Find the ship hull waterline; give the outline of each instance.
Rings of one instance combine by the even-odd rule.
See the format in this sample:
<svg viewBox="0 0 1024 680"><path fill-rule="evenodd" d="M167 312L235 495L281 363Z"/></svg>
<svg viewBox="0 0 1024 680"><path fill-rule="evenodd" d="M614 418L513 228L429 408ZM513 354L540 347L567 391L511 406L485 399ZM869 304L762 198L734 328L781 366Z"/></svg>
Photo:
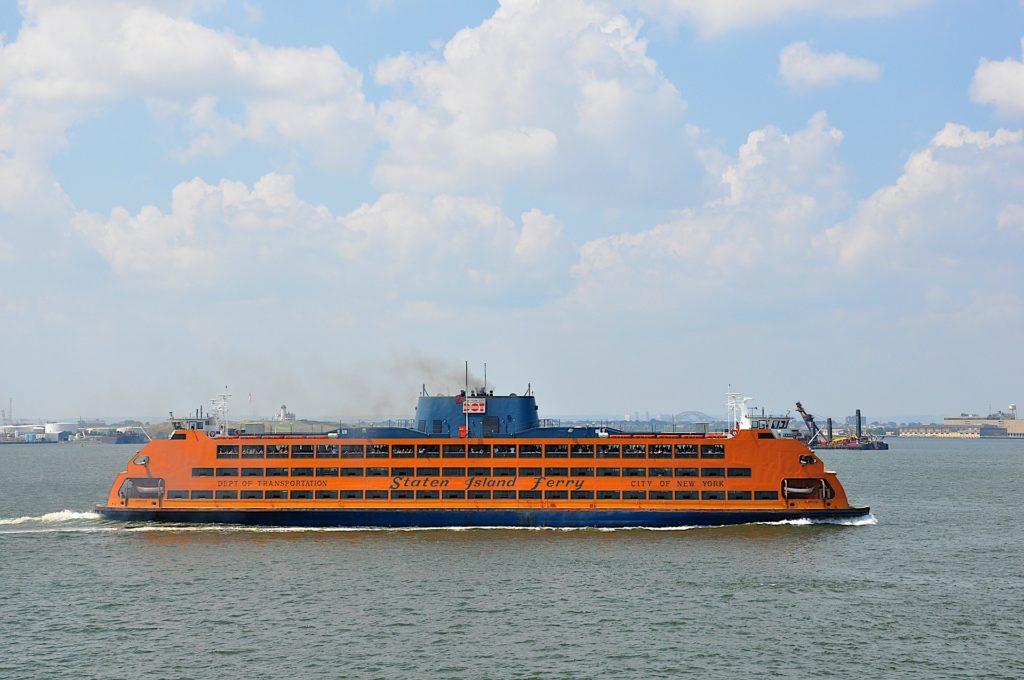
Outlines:
<svg viewBox="0 0 1024 680"><path fill-rule="evenodd" d="M153 509L98 506L97 511L107 519L123 521L218 524L289 527L403 528L491 527L542 528L660 528L702 526L719 526L799 520L823 521L850 520L869 517L869 507L813 510L761 510L737 511L693 510L588 510L582 511L515 509L325 509Z"/></svg>

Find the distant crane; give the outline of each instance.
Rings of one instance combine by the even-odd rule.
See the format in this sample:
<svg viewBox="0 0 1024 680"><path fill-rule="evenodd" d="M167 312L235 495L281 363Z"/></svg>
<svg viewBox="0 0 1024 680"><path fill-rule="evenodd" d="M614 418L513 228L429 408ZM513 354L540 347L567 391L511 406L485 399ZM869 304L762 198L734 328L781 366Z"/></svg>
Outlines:
<svg viewBox="0 0 1024 680"><path fill-rule="evenodd" d="M807 412L799 401L796 404L796 409L804 421L809 431L809 442L815 441L821 433L821 429L816 424L813 415Z"/></svg>

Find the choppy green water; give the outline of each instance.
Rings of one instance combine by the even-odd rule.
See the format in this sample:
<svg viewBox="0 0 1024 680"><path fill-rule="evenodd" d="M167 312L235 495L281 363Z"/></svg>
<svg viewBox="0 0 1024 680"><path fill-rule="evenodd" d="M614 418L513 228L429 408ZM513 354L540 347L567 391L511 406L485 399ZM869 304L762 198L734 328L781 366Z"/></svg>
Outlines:
<svg viewBox="0 0 1024 680"><path fill-rule="evenodd" d="M1024 500L1024 441L931 441L895 439L889 452L821 452L855 502L872 505L877 525L769 525L660 531L520 530L341 531L121 525L104 522L90 513L137 446L0 445L0 678L230 678L247 677L444 678L910 677L933 678L1024 677Z"/></svg>

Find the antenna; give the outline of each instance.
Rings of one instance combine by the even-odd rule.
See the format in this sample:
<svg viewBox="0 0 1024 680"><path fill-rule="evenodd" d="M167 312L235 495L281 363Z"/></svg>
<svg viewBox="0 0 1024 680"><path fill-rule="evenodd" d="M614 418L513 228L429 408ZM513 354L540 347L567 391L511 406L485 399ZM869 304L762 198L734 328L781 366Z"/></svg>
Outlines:
<svg viewBox="0 0 1024 680"><path fill-rule="evenodd" d="M484 369L484 392L486 396L487 390L487 365L485 361L483 365Z"/></svg>
<svg viewBox="0 0 1024 680"><path fill-rule="evenodd" d="M219 430L222 435L227 435L228 431L228 401L231 396L226 385L223 393L216 398L210 400L211 406L211 410L216 420Z"/></svg>

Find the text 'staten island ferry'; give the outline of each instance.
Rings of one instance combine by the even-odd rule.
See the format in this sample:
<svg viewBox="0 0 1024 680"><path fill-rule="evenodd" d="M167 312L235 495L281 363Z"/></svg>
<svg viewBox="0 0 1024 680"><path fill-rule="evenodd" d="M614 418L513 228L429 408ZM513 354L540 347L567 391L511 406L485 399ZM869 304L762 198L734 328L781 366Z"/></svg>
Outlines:
<svg viewBox="0 0 1024 680"><path fill-rule="evenodd" d="M170 439L149 442L117 476L106 501L97 510L110 519L301 526L401 527L494 526L535 527L659 527L732 524L805 518L846 518L868 515L868 507L852 507L834 472L826 470L819 457L787 434L790 418L749 414L745 399L731 395L735 425L729 432L694 434L635 434L594 427L544 427L539 420L533 394L496 396L481 390L452 396L420 396L414 427L375 427L342 429L326 434L243 434L210 417L174 418Z"/></svg>

